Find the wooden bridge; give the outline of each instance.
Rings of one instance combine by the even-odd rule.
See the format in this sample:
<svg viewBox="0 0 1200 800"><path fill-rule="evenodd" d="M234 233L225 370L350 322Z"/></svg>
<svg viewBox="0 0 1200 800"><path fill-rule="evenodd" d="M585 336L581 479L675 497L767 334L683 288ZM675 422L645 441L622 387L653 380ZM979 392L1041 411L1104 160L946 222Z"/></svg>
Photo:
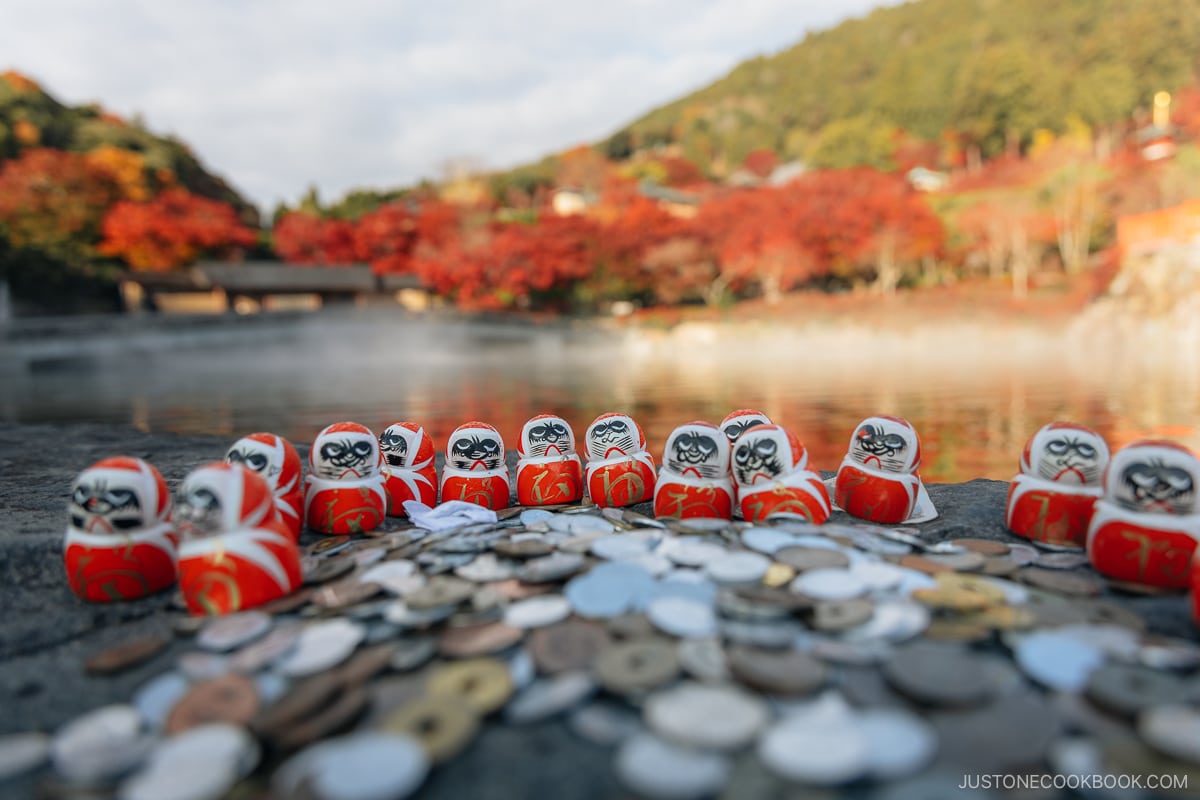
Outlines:
<svg viewBox="0 0 1200 800"><path fill-rule="evenodd" d="M172 306L172 297L179 299L182 295L205 296L217 312L239 307L246 302L263 308L271 298L307 296L320 306L351 303L360 304L373 298L396 297L405 294L424 297L423 286L415 276L398 274L375 275L366 263L311 266L298 266L275 261L248 261L244 262L200 262L186 270L166 273L129 272L121 279L121 289L127 311Z"/></svg>

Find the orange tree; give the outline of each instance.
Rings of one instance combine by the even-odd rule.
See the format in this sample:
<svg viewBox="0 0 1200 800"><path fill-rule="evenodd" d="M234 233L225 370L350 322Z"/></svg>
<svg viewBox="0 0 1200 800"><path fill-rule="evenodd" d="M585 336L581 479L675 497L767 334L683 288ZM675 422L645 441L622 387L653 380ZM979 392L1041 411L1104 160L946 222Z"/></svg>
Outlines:
<svg viewBox="0 0 1200 800"><path fill-rule="evenodd" d="M241 223L235 209L229 204L196 196L181 188L172 188L145 202L122 201L114 205L105 215L102 225L103 239L99 248L101 253L120 258L132 269L139 271L167 271L194 261L200 254L220 252L254 246L256 233Z"/></svg>

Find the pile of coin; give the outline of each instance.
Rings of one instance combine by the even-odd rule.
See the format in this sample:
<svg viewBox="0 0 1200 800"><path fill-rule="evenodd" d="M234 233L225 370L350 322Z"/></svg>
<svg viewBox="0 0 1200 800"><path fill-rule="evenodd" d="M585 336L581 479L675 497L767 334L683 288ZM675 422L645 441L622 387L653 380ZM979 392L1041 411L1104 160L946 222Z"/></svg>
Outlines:
<svg viewBox="0 0 1200 800"><path fill-rule="evenodd" d="M743 797L787 791L788 786L841 787L881 798L949 796L967 773L1170 774L1200 784L1200 646L1148 634L1140 617L1104 596L1111 592L1079 555L992 540L962 539L931 543L910 532L862 524L812 525L785 514L756 525L718 520L656 520L634 510L584 508L507 509L497 521L436 532L411 527L317 540L304 551L305 589L264 608L219 618L177 617L176 634L191 643L170 669L141 686L128 703L93 709L53 733L0 736L0 780L46 765L43 791L51 797L94 786L125 800L251 796L345 800L406 797L417 792L435 770L449 770L485 732L561 719L574 737L610 751L612 775L627 790L652 798ZM87 669L102 675L161 656L166 639L133 641L90 658Z"/></svg>

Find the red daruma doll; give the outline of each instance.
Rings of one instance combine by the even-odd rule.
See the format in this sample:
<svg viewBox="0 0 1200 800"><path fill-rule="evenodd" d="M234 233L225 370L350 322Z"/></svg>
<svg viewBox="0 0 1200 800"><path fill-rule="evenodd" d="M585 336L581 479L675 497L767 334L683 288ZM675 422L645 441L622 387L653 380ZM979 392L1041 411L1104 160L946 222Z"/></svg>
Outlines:
<svg viewBox="0 0 1200 800"><path fill-rule="evenodd" d="M303 581L298 547L285 523L279 518L270 487L258 474L239 465L221 462L198 468L186 477L180 489L176 512L180 534L183 538L178 561L180 591L192 614L227 614L255 607L287 595L299 588Z"/></svg>
<svg viewBox="0 0 1200 800"><path fill-rule="evenodd" d="M495 510L509 507L511 490L503 439L494 427L485 423L474 421L463 424L452 433L447 443L446 463L441 480L441 501L457 500L469 502Z"/></svg>
<svg viewBox="0 0 1200 800"><path fill-rule="evenodd" d="M1024 537L1049 544L1083 547L1095 504L1102 494L1101 477L1109 461L1109 450L1102 437L1091 429L1071 423L1055 422L1042 427L1027 442L1020 461L1021 473L1013 478L1007 498L1006 523L1013 532Z"/></svg>
<svg viewBox="0 0 1200 800"><path fill-rule="evenodd" d="M718 426L727 438L731 446L735 443L742 433L754 426L764 424L771 424L771 420L763 413L753 409L740 409L732 412L725 417Z"/></svg>
<svg viewBox="0 0 1200 800"><path fill-rule="evenodd" d="M295 448L285 438L269 433L254 433L240 439L231 446L225 457L226 462L240 465L258 474L264 479L273 493L275 507L283 523L294 539L298 541L303 525L303 512L304 500L301 479L301 463Z"/></svg>
<svg viewBox="0 0 1200 800"><path fill-rule="evenodd" d="M807 469L808 452L792 432L774 424L761 424L743 431L734 447L732 468L743 518L749 521L759 521L775 513L798 514L817 524L825 522L831 514L830 498L819 474Z"/></svg>
<svg viewBox="0 0 1200 800"><path fill-rule="evenodd" d="M887 524L904 522L914 513L922 486L917 472L921 459L920 441L915 430L908 421L898 417L881 415L865 419L857 427L852 436L848 452L841 464L836 477L835 492L837 505L852 515L873 522Z"/></svg>
<svg viewBox="0 0 1200 800"><path fill-rule="evenodd" d="M403 504L408 501L418 501L428 506L436 506L438 491L434 444L431 437L422 427L410 422L398 422L387 427L379 440L384 462L382 469L389 501L389 515L402 516L404 512Z"/></svg>
<svg viewBox="0 0 1200 800"><path fill-rule="evenodd" d="M64 545L64 561L70 587L81 598L94 602L136 599L165 589L174 583L176 575L175 561L178 536L171 522L171 498L161 474L143 459L122 456L104 459L81 472L73 483L68 509L69 520Z"/></svg>
<svg viewBox="0 0 1200 800"><path fill-rule="evenodd" d="M575 437L571 427L562 417L543 413L528 420L523 427L518 445L519 459L517 465L517 498L519 504L534 506L573 503L581 500L583 493L583 472L581 460L576 453Z"/></svg>
<svg viewBox="0 0 1200 800"><path fill-rule="evenodd" d="M1171 441L1143 440L1128 445L1115 454L1105 473L1102 498L1098 501L1088 530L1087 551L1094 569L1111 578L1164 588L1186 588L1189 583L1193 557L1200 534L1200 494L1196 491L1200 477L1200 462L1190 450Z"/></svg>
<svg viewBox="0 0 1200 800"><path fill-rule="evenodd" d="M733 482L730 473L730 446L728 438L719 428L707 422L695 421L678 427L669 435L664 449L663 466L658 476L654 496L654 512L655 516L682 518L704 517L731 519L734 497Z"/></svg>
<svg viewBox="0 0 1200 800"><path fill-rule="evenodd" d="M345 535L373 530L381 524L387 511L387 497L381 470L382 458L377 437L365 426L351 422L340 422L328 426L318 434L309 453L309 474L306 481L306 523L312 529L325 534Z"/></svg>
<svg viewBox="0 0 1200 800"><path fill-rule="evenodd" d="M608 413L597 417L587 429L585 436L588 454L586 477L590 499L599 507L625 507L652 500L656 482L654 458L646 451L645 438L641 428L632 418L624 414Z"/></svg>

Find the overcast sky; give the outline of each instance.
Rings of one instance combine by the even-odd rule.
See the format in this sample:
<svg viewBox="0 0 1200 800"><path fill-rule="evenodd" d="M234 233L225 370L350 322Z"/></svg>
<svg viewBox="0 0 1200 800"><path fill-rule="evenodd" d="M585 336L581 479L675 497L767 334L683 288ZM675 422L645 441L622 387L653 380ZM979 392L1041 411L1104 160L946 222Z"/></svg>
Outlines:
<svg viewBox="0 0 1200 800"><path fill-rule="evenodd" d="M6 3L0 28L0 69L12 68L30 75L61 100L71 104L95 101L126 117L139 113L153 132L174 134L189 143L204 163L268 212L279 200L294 202L313 184L327 202L354 188L391 188L438 176L449 161L466 161L485 168L509 167L581 143L598 141L650 109L716 80L747 57L777 52L799 41L807 31L821 30L884 3L875 0L425 0L18 0Z"/></svg>

